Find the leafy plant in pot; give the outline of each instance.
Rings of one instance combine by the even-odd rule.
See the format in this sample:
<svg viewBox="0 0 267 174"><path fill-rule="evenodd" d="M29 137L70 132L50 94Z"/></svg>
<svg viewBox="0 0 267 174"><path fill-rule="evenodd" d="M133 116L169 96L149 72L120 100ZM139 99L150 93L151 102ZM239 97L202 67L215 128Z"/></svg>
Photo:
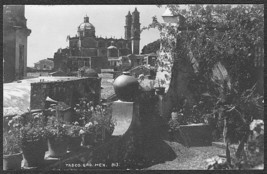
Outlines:
<svg viewBox="0 0 267 174"><path fill-rule="evenodd" d="M109 139L111 136L113 132L114 128L115 125L111 119L111 109L109 106L105 105L96 105L98 106L92 108L92 116L89 120L89 122L85 124L85 126L81 129L80 134L81 134L83 139L82 141L82 145L85 146L89 145L93 145L97 143L100 143Z"/></svg>
<svg viewBox="0 0 267 174"><path fill-rule="evenodd" d="M155 95L155 90L154 86L155 84L155 80L150 80L142 78L139 78L138 80L140 87L140 88L142 92L147 94L150 95L148 94L152 95Z"/></svg>
<svg viewBox="0 0 267 174"><path fill-rule="evenodd" d="M60 157L66 154L69 140L68 132L66 124L55 116L49 116L48 119L46 127L48 139L47 138L48 148L48 156L51 157Z"/></svg>
<svg viewBox="0 0 267 174"><path fill-rule="evenodd" d="M72 152L72 151L76 151L78 148L79 150L79 148L81 144L81 140L80 131L82 127L81 126L80 127L78 122L76 122L69 125L66 125L67 129L68 132L67 132L69 139L69 141L68 150Z"/></svg>
<svg viewBox="0 0 267 174"><path fill-rule="evenodd" d="M9 170L20 169L21 167L22 153L18 143L18 134L17 134L11 130L8 133L7 131L3 133L3 170Z"/></svg>
<svg viewBox="0 0 267 174"><path fill-rule="evenodd" d="M109 105L97 105L95 108L91 118L90 121L94 123L94 130L96 137L96 141L99 142L108 140L111 136L114 130L115 124L115 123L112 119L112 113L111 106Z"/></svg>
<svg viewBox="0 0 267 174"><path fill-rule="evenodd" d="M95 139L94 126L92 122L87 123L84 127L83 126L79 132L79 136L80 135L82 139L81 146L85 147L86 146L93 146L95 143L96 142Z"/></svg>
<svg viewBox="0 0 267 174"><path fill-rule="evenodd" d="M74 110L78 116L79 121L78 121L81 126L85 126L89 121L92 116L92 113L94 109L93 102L91 101L87 101L89 100L85 98L81 98L80 97L79 102L74 108Z"/></svg>
<svg viewBox="0 0 267 174"><path fill-rule="evenodd" d="M29 112L24 114L20 116L13 117L9 124L13 128L10 130L12 134L17 135L18 144L22 151L23 158L22 165L23 168L33 168L40 167L43 165L46 148L46 137L47 133L45 127L45 118L42 112L35 113L31 113L29 110Z"/></svg>

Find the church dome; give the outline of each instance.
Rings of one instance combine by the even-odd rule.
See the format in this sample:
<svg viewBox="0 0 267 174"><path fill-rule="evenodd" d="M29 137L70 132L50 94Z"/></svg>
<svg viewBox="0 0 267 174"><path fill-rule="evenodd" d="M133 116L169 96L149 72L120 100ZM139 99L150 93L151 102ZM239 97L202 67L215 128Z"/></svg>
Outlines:
<svg viewBox="0 0 267 174"><path fill-rule="evenodd" d="M88 22L89 23L84 23L80 24L79 29L82 30L94 30L95 28L92 24Z"/></svg>
<svg viewBox="0 0 267 174"><path fill-rule="evenodd" d="M84 36L95 37L95 28L89 21L89 17L87 16L84 17L84 21L83 23L79 25L78 30L78 32L80 36Z"/></svg>

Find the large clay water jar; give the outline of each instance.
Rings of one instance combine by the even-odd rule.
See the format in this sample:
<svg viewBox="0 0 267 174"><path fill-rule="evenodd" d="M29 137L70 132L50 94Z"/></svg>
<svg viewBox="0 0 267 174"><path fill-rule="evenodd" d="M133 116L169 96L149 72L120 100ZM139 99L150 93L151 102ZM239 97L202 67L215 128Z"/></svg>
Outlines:
<svg viewBox="0 0 267 174"><path fill-rule="evenodd" d="M136 78L135 78L128 73L129 72L124 72L123 74L116 78L113 84L114 89L117 96L120 100L125 101L133 101L134 98L138 95L139 91L139 83Z"/></svg>

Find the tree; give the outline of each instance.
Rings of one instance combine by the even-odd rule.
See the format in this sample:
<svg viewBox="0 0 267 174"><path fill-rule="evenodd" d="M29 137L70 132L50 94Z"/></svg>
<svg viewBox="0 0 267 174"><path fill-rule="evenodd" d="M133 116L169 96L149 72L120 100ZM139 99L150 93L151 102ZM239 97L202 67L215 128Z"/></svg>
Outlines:
<svg viewBox="0 0 267 174"><path fill-rule="evenodd" d="M156 41L150 43L144 46L142 50L141 54L145 54L154 53L152 52L156 53L160 48L160 40L156 40Z"/></svg>
<svg viewBox="0 0 267 174"><path fill-rule="evenodd" d="M240 126L249 125L250 122L258 116L258 114L250 114L238 101L242 101L242 95L257 82L256 73L257 67L253 66L257 57L259 48L263 48L264 30L264 6L259 4L255 5L188 5L188 10L181 10L178 5L167 5L174 15L182 16L177 28L177 26L159 23L154 16L153 21L146 29L157 27L160 31L162 47L161 52L163 53L159 60L159 66L161 66L171 73L171 82L167 96L169 101L167 110L165 114L169 117L172 107L177 106L183 96L176 93L184 93L189 92L186 95L187 99L194 98L199 102L201 94L205 92L217 99L225 106L229 105L233 108L237 108L244 120L244 122L237 121ZM221 80L211 80L214 73L214 67L219 63L223 64L229 75ZM235 130L229 126L228 117L226 117L225 129L228 129L228 135L231 135ZM245 135L239 137L241 142L238 155L242 151L244 142L246 140ZM249 104L254 110L258 110L257 106L258 100L252 100L255 104ZM215 108L217 104L215 99L209 107ZM246 127L244 132L249 132L248 127ZM201 116L207 114L202 112ZM263 60L263 53L261 58ZM180 76L184 73L186 75ZM186 68L182 67L189 66Z"/></svg>
<svg viewBox="0 0 267 174"><path fill-rule="evenodd" d="M178 62L184 61L187 64L193 63L189 61L193 57L197 62L197 73L191 70L190 74L191 78L195 80L196 85L202 88L196 87L199 91L198 95L212 88L208 85L214 85L214 83L210 83L214 65L220 62L225 66L229 74L231 85L236 91L240 95L247 89L252 87L256 83L254 60L256 54L256 50L259 46L263 48L264 10L263 5L237 5L233 6L229 5L188 5L188 11L181 10L178 5L167 5L174 15L184 15L184 24L178 27L166 24L162 24L157 21L156 17L153 18L153 23L143 29L158 28L160 32L162 47L161 52L165 53L159 59L159 65L171 73L172 77L176 75L180 71ZM170 88L174 82L174 78L172 78Z"/></svg>

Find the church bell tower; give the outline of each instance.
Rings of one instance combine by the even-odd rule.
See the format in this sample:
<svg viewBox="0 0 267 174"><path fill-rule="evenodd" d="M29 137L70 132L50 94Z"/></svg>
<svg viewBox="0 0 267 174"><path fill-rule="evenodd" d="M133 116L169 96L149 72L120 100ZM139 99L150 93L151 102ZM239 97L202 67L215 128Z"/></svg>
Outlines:
<svg viewBox="0 0 267 174"><path fill-rule="evenodd" d="M135 54L139 54L140 40L140 24L139 19L140 21L139 12L138 13L137 8L135 8L135 10L132 14L132 18L131 33L131 37L132 45L131 43L132 49L132 53Z"/></svg>

